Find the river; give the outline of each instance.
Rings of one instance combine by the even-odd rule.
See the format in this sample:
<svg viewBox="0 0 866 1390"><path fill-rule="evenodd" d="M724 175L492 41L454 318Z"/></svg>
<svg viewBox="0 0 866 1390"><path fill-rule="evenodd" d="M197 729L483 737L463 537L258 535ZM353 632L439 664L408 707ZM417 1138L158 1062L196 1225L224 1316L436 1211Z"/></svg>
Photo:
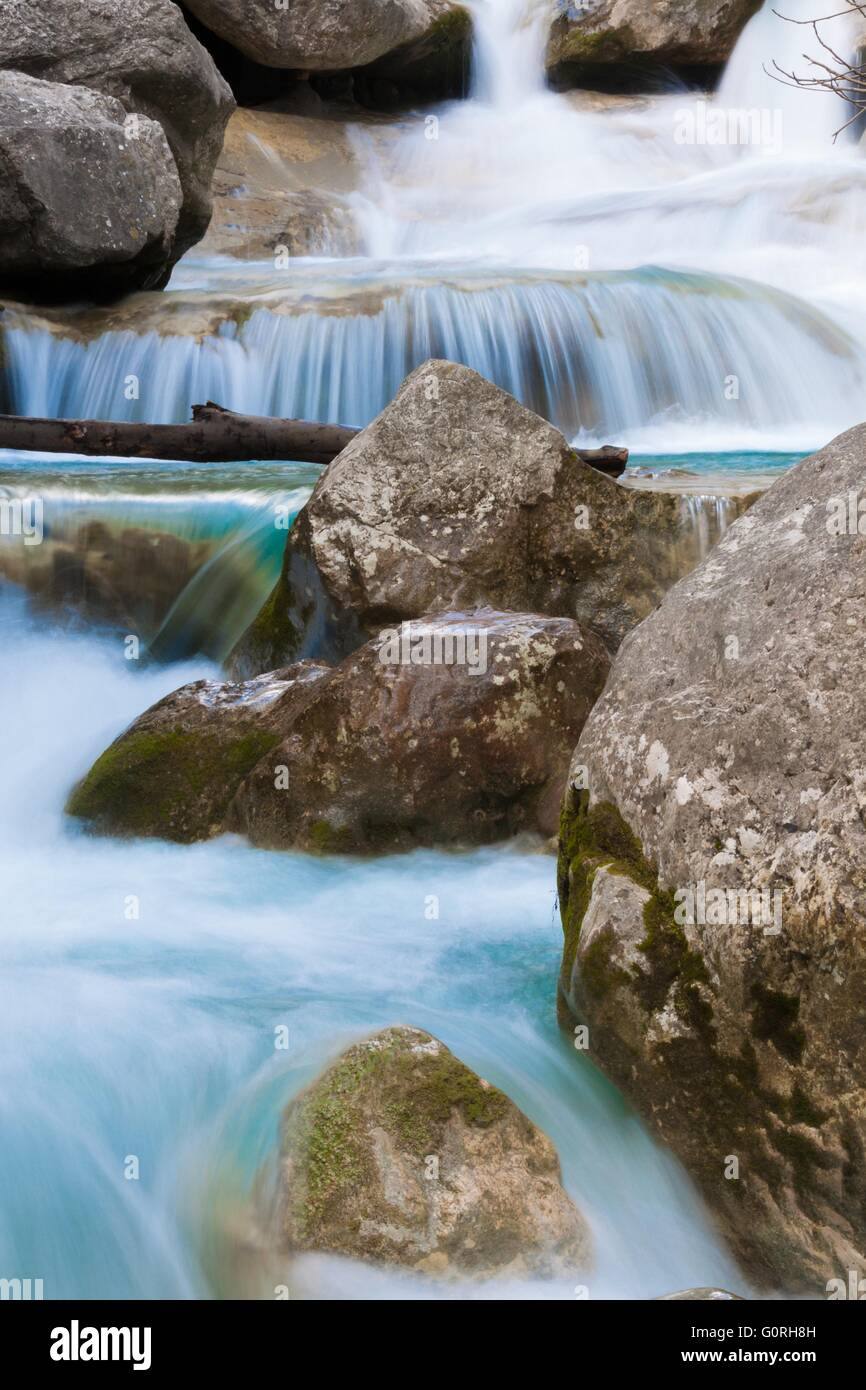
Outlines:
<svg viewBox="0 0 866 1390"><path fill-rule="evenodd" d="M64 797L97 753L147 705L188 679L213 674L273 583L285 537L272 526L275 506L301 507L318 470L292 463L227 467L0 457L0 486L44 498L47 542L75 546L88 525L170 535L203 547L204 563L151 623L151 659L133 663L101 613L30 606L13 583L0 591L0 724L7 733L0 780L1 1028L0 1267L9 1276L43 1278L46 1298L268 1296L284 1280L295 1297L580 1298L574 1285L447 1286L309 1255L282 1268L260 1253L255 1197L274 1158L280 1108L346 1042L394 1021L426 1027L521 1105L558 1145L566 1185L592 1225L597 1263L584 1277L590 1297L649 1297L696 1284L748 1291L679 1166L555 1025L554 994L561 942L551 857L517 846L464 854L421 853L362 862L257 851L230 837L193 847L89 839L63 817ZM628 485L674 486L701 525L725 526L727 495L751 490L864 415L864 160L853 136L831 142L839 112L766 78L763 63L789 57L791 34L768 5L745 30L712 107L676 87L647 98L590 102L544 88L542 9L517 0L477 0L473 96L403 121L386 166L366 126L351 132L364 180L352 203L365 254L275 266L186 256L165 293L162 330L66 334L21 311L5 332L11 408L19 413L184 420L192 402L211 398L236 409L365 424L389 400L408 369L432 354L464 361L517 395L582 443L626 443L634 452ZM709 110L769 109L764 143L701 144ZM206 335L172 331L178 306L220 301L220 328ZM424 916L428 894L440 898L439 920ZM133 375L142 389L130 399L122 386Z"/></svg>

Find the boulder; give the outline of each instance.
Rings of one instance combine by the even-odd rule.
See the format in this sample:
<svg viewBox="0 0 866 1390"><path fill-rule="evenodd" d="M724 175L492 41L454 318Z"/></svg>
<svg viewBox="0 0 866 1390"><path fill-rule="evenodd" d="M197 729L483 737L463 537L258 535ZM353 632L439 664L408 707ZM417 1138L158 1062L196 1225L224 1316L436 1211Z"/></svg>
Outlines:
<svg viewBox="0 0 866 1390"><path fill-rule="evenodd" d="M121 0L53 0L49 6L34 0L3 0L4 34L0 67L22 71L51 81L87 87L119 100L128 112L157 121L162 126L174 156L183 190L183 200L171 258L176 260L205 233L211 216L211 178L222 143L225 124L235 104L230 90L206 51L191 34L178 7L169 0L137 0L132 6Z"/></svg>
<svg viewBox="0 0 866 1390"><path fill-rule="evenodd" d="M69 86L13 72L0 72L0 288L34 297L98 296L160 284L170 263L182 197L176 166L161 126L147 117L139 118L134 137L127 126L127 112L120 102L83 87Z"/></svg>
<svg viewBox="0 0 866 1390"><path fill-rule="evenodd" d="M470 1070L437 1039L418 1029L402 1026L387 1029L349 1048L305 1091L288 1105L283 1117L278 1210L278 1238L288 1250L325 1252L411 1269L446 1278L568 1274L588 1269L592 1255L586 1224L562 1187L558 1158L552 1143L504 1094Z"/></svg>
<svg viewBox="0 0 866 1390"><path fill-rule="evenodd" d="M334 670L307 662L239 684L200 681L179 690L146 712L101 756L70 798L68 811L103 832L198 840L225 829L244 832L256 845L338 852L379 852L423 845L488 843L526 829L549 836L554 832L571 749L605 680L610 660L599 639L572 620L484 612L473 615L442 615L381 634Z"/></svg>
<svg viewBox="0 0 866 1390"><path fill-rule="evenodd" d="M569 0L557 0L556 11L551 27L546 56L548 70L571 66L585 70L603 70L604 66L629 65L634 76L634 65L665 66L718 66L726 61L746 23L760 8L764 0L656 0L650 5L644 0L593 0L588 4L574 4Z"/></svg>
<svg viewBox="0 0 866 1390"><path fill-rule="evenodd" d="M470 25L466 9L450 0L354 0L349 7L341 0L304 0L303 4L276 5L272 0L185 0L190 11L211 31L224 39L249 58L265 66L305 71L335 71L365 66L396 52L407 65L439 60L450 49L466 45Z"/></svg>
<svg viewBox="0 0 866 1390"><path fill-rule="evenodd" d="M592 1055L690 1169L749 1275L759 1284L822 1297L828 1280L866 1263L866 770L861 739L866 717L866 666L861 632L866 618L866 503L858 502L866 465L866 427L861 425L785 474L729 531L700 567L670 591L661 606L626 639L575 751L562 821L559 890L565 937L561 990L563 1018L589 1023Z"/></svg>
<svg viewBox="0 0 866 1390"><path fill-rule="evenodd" d="M241 784L232 809L232 824L259 846L373 853L424 845L483 844L527 830L550 837L555 831L570 749L569 732L581 728L604 683L610 661L600 639L574 621L520 614L481 612L468 616L445 614L392 629L348 657L299 715L285 739ZM274 767L287 769L281 785L275 780Z"/></svg>
<svg viewBox="0 0 866 1390"><path fill-rule="evenodd" d="M612 649L658 602L667 587L696 561L695 535L686 527L678 498L625 488L580 461L559 431L465 365L429 360L408 377L389 406L329 465L288 537L282 573L275 590L229 659L233 675L247 676L307 655L340 660L383 626L438 611L459 611L487 604L499 609L574 617L592 627Z"/></svg>
<svg viewBox="0 0 866 1390"><path fill-rule="evenodd" d="M279 742L296 709L301 706L328 669L302 662L288 671L274 673L237 685L201 680L180 688L149 709L104 752L71 794L67 807L69 814L86 821L98 832L132 836L154 836L181 842L205 839L223 829L232 795L245 774Z"/></svg>

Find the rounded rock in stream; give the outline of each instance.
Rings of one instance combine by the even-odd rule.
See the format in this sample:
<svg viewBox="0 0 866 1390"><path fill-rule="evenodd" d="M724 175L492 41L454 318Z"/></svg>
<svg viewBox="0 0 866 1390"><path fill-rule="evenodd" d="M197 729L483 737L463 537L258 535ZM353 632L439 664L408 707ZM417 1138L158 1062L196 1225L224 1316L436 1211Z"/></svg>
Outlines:
<svg viewBox="0 0 866 1390"><path fill-rule="evenodd" d="M824 1297L830 1281L866 1264L866 760L863 741L866 724L866 530L862 492L866 466L866 426L858 426L788 472L733 526L701 566L677 585L623 645L573 756L577 786L568 793L562 826L559 892L565 936L561 996L567 1018L589 1023L592 1055L691 1171L746 1270L762 1286Z"/></svg>
<svg viewBox="0 0 866 1390"><path fill-rule="evenodd" d="M337 71L365 66L388 55L394 70L402 58L407 68L425 70L447 61L452 49L464 49L472 29L466 8L449 0L354 0L350 6L343 0L304 0L303 4L279 8L270 0L187 0L188 7L204 25L257 63L272 67L306 71Z"/></svg>
<svg viewBox="0 0 866 1390"><path fill-rule="evenodd" d="M594 4L573 5L559 2L551 28L546 58L547 67L565 75L570 67L581 73L622 64L633 86L641 65L654 69L682 66L718 66L727 60L748 20L760 9L763 0L633 0L595 0Z"/></svg>
<svg viewBox="0 0 866 1390"><path fill-rule="evenodd" d="M3 0L3 40L0 46L0 68L15 70L55 82L88 88L120 102L127 112L126 145L133 150L139 129L154 120L162 126L176 164L183 197L172 246L164 262L160 284L167 280L172 264L206 232L211 214L211 180L223 138L224 127L235 104L230 90L204 47L193 37L178 6L168 0L59 0ZM138 223L136 203L121 196L123 178L114 178L113 196L126 208L123 224ZM151 285L130 275L125 289ZM82 195L70 195L70 211L74 210ZM85 174L79 160L71 166ZM66 298L74 297L74 286Z"/></svg>
<svg viewBox="0 0 866 1390"><path fill-rule="evenodd" d="M278 1211L279 1238L289 1250L329 1252L447 1277L556 1276L587 1270L592 1255L585 1221L563 1189L555 1146L507 1097L460 1062L441 1042L422 1030L401 1026L387 1029L349 1048L305 1091L287 1106L283 1120Z"/></svg>
<svg viewBox="0 0 866 1390"><path fill-rule="evenodd" d="M330 463L288 537L281 577L269 599L232 654L229 665L234 675L249 676L300 657L341 659L386 624L440 611L464 610L487 604L499 609L574 617L592 627L611 648L656 605L667 587L695 562L694 539L686 534L679 497L625 488L581 461L558 430L467 366L432 359L411 372L390 404Z"/></svg>
<svg viewBox="0 0 866 1390"><path fill-rule="evenodd" d="M102 832L160 836L188 842L228 830L244 831L256 845L323 852L376 853L424 846L492 843L524 830L550 836L555 832L570 752L606 678L610 659L599 638L571 620L484 611L471 615L444 614L385 632L334 669L306 662L238 684L200 681L179 689L141 716L99 759L71 795L67 810Z"/></svg>
<svg viewBox="0 0 866 1390"><path fill-rule="evenodd" d="M120 102L86 88L41 80L21 73L0 71L0 285L34 296L64 298L124 290L160 282L173 248L182 198L177 169L161 125L139 116L134 139L130 137L126 111Z"/></svg>

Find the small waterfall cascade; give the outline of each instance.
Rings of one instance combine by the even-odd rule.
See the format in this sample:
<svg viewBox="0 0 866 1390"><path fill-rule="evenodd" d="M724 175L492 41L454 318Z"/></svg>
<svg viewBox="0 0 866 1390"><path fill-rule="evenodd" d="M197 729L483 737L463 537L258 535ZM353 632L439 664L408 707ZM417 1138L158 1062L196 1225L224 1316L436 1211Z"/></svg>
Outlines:
<svg viewBox="0 0 866 1390"><path fill-rule="evenodd" d="M843 61L853 61L859 43L866 40L866 23L854 9L846 10L844 4L822 8L810 0L788 0L763 7L748 24L724 73L718 96L719 105L740 110L764 109L779 113L782 137L786 150L800 146L826 147L851 114L831 93L807 93L787 84L785 74L803 78L826 75L808 60L813 59L825 64L833 61L821 44L822 39ZM817 38L811 24L819 18Z"/></svg>
<svg viewBox="0 0 866 1390"><path fill-rule="evenodd" d="M369 283L346 284L340 304L323 300L321 310L304 302L252 309L239 305L205 336L111 330L87 342L6 315L7 384L15 414L184 421L193 403L210 399L236 410L365 425L388 403L407 374L430 356L461 361L499 385L580 442L616 442L650 449L735 449L816 447L848 424L853 402L866 399L866 365L854 337L821 312L790 295L746 282L650 268L635 272L525 278L501 284L470 276L444 283L422 279L382 287L372 306ZM131 378L139 384L137 397L129 400L124 384Z"/></svg>

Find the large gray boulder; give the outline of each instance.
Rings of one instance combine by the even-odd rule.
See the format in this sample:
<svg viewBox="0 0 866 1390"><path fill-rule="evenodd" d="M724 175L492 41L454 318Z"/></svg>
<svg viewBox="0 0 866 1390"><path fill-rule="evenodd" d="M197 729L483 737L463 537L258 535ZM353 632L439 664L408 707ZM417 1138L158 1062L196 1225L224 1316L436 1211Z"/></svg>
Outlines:
<svg viewBox="0 0 866 1390"><path fill-rule="evenodd" d="M176 166L161 126L147 117L139 118L134 137L128 132L126 111L119 101L84 88L40 80L20 73L0 72L0 287L33 297L98 295L159 284L169 264L183 196Z"/></svg>
<svg viewBox="0 0 866 1390"><path fill-rule="evenodd" d="M861 636L866 615L866 521L857 511L866 468L866 427L861 425L790 471L734 525L702 565L668 594L661 606L626 639L575 751L562 826L559 888L565 935L561 996L564 1017L589 1022L592 1054L687 1164L752 1277L769 1286L821 1296L828 1280L866 1263L866 760L866 657Z"/></svg>
<svg viewBox="0 0 866 1390"><path fill-rule="evenodd" d="M614 64L647 63L653 65L717 65L727 60L745 23L761 8L762 0L652 0L592 0L587 4L574 5L568 0L558 0L549 38L546 61L549 69L569 65L592 69Z"/></svg>
<svg viewBox="0 0 866 1390"><path fill-rule="evenodd" d="M402 54L408 63L417 62L426 51L431 58L443 49L465 44L469 26L466 8L449 0L355 0L348 6L344 0L305 0L301 3L276 4L274 0L187 0L188 8L211 30L254 61L272 67L308 71L342 70L367 65L387 55Z"/></svg>
<svg viewBox="0 0 866 1390"><path fill-rule="evenodd" d="M328 466L288 538L281 577L270 598L233 653L229 669L244 677L307 655L341 658L385 625L438 611L459 611L487 604L499 609L573 617L593 628L611 648L654 607L667 587L696 561L695 535L684 523L679 498L627 489L580 461L559 431L465 365L430 360L407 377L391 404Z"/></svg>
<svg viewBox="0 0 866 1390"><path fill-rule="evenodd" d="M166 0L61 0L0 0L3 40L0 49L0 67L17 70L55 82L87 87L121 101L127 112L157 120L165 132L176 163L183 190L183 202L171 255L176 260L205 233L211 216L211 181L225 126L234 104L231 92L205 49L192 35L178 6Z"/></svg>
<svg viewBox="0 0 866 1390"><path fill-rule="evenodd" d="M591 1246L586 1225L562 1187L558 1158L552 1143L505 1095L469 1069L437 1039L415 1027L390 1027L350 1047L305 1091L286 1107L283 1124L277 1224L279 1242L290 1251L328 1252L448 1278L577 1274L590 1268Z"/></svg>

